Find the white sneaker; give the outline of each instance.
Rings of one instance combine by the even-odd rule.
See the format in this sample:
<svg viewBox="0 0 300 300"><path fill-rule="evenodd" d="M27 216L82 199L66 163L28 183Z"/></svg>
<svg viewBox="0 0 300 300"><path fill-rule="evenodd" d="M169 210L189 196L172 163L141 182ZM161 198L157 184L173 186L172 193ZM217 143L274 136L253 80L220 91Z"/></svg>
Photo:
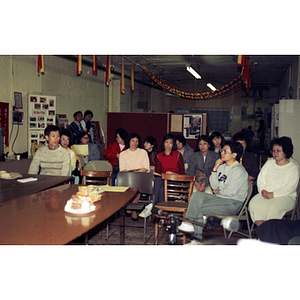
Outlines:
<svg viewBox="0 0 300 300"><path fill-rule="evenodd" d="M195 230L194 229L193 225L190 223L183 221L179 227L178 225L178 230L188 233L194 233Z"/></svg>
<svg viewBox="0 0 300 300"><path fill-rule="evenodd" d="M153 213L151 213L153 205L153 203L151 203L145 207L143 211L139 214L139 217L144 218L150 217L149 216Z"/></svg>
<svg viewBox="0 0 300 300"><path fill-rule="evenodd" d="M191 240L191 242L186 244L184 244L184 246L195 245L201 245L201 242L196 240Z"/></svg>

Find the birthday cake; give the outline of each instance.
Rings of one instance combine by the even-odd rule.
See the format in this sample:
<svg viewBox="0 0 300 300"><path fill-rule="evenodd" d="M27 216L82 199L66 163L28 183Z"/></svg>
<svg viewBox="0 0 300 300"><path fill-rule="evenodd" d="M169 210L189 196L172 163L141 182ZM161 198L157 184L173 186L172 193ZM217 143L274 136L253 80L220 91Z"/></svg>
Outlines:
<svg viewBox="0 0 300 300"><path fill-rule="evenodd" d="M80 214L85 213L91 212L95 210L95 207L94 202L99 201L102 197L101 193L105 191L98 186L90 185L88 186L79 186L78 188L78 192L69 199L66 204L64 210L67 212Z"/></svg>

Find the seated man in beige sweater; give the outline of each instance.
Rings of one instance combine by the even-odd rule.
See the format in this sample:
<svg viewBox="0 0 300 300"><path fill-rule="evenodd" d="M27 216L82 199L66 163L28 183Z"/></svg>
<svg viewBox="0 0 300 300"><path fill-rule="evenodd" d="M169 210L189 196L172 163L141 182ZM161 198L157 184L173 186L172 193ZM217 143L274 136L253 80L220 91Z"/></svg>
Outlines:
<svg viewBox="0 0 300 300"><path fill-rule="evenodd" d="M47 146L38 149L34 156L28 172L30 174L50 175L59 176L68 176L70 173L70 156L67 150L62 147L59 143L60 137L60 128L55 125L50 125L45 128L44 134L47 141Z"/></svg>

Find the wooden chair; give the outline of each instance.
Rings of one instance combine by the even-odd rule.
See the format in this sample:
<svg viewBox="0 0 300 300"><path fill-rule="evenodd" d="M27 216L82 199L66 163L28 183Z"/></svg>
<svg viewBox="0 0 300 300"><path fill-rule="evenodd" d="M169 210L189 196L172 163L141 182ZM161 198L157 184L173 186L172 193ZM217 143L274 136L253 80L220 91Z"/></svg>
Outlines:
<svg viewBox="0 0 300 300"><path fill-rule="evenodd" d="M185 217L188 206L192 193L195 180L195 175L187 175L167 174L163 173L162 178L164 181L164 185L165 201L155 205L156 208L165 212L173 213L180 216ZM161 218L167 218L164 216L160 216L156 214L155 217L155 245L159 244L158 243L158 223ZM186 237L184 233L183 238L183 244L187 243L186 242Z"/></svg>
<svg viewBox="0 0 300 300"><path fill-rule="evenodd" d="M100 171L112 171L112 166L108 161L104 160L92 160L94 161L89 161L84 167L83 169L85 170Z"/></svg>
<svg viewBox="0 0 300 300"><path fill-rule="evenodd" d="M111 175L112 172L110 171L93 171L80 169L80 174L82 177L82 184L85 185L89 184L102 185L110 185ZM100 239L102 237L102 233L100 229L99 236ZM87 240L87 233L86 235L86 242ZM107 226L108 228L108 224L107 222Z"/></svg>
<svg viewBox="0 0 300 300"><path fill-rule="evenodd" d="M110 185L111 173L111 171L94 171L86 170L82 170L81 169L80 174L82 177L82 181L83 185L91 184L104 185Z"/></svg>
<svg viewBox="0 0 300 300"><path fill-rule="evenodd" d="M140 212L144 209L145 205L150 203L150 198L153 193L153 174L152 172L148 173L136 172L118 172L117 177L117 186L132 187L138 188L140 194L146 194L148 197L148 201L144 202L140 200L138 203L130 203L125 206L125 210L133 210L139 212ZM146 222L147 218L144 218L144 244L146 244ZM136 227L138 226L133 226Z"/></svg>
<svg viewBox="0 0 300 300"><path fill-rule="evenodd" d="M236 231L235 233L237 233L243 236L250 238L252 238L251 233L253 228L250 225L250 215L248 209L248 205L252 192L253 188L252 183L248 181L248 190L246 198L242 207L238 215L218 215L214 214L204 215L203 217L204 221L207 217L211 216L215 216L219 218L227 218L225 217L235 218L239 221L246 221L247 223L248 233L244 232L241 230ZM224 228L224 237L230 238L233 232L231 230L227 237L227 232Z"/></svg>

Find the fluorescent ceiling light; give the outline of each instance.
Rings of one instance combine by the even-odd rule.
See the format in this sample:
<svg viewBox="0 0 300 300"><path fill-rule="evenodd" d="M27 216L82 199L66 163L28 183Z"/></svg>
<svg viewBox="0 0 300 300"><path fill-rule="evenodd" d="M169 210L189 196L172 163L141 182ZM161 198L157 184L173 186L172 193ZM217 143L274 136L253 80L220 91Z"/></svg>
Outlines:
<svg viewBox="0 0 300 300"><path fill-rule="evenodd" d="M216 89L211 83L207 83L207 85L211 90L215 91Z"/></svg>
<svg viewBox="0 0 300 300"><path fill-rule="evenodd" d="M187 65L186 70L192 74L196 79L201 79L201 77L192 67L188 66Z"/></svg>

